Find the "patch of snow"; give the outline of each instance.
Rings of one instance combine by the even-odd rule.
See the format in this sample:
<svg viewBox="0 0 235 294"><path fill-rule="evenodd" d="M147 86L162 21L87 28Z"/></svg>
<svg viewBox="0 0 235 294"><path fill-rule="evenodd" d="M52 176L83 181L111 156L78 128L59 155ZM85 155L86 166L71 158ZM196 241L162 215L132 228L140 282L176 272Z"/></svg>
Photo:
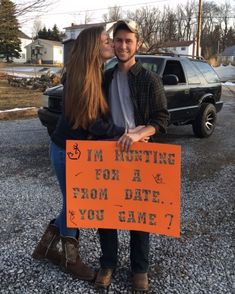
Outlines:
<svg viewBox="0 0 235 294"><path fill-rule="evenodd" d="M35 107L28 107L24 108L17 108L6 110L0 110L0 113L7 112L19 111L24 110L35 109Z"/></svg>
<svg viewBox="0 0 235 294"><path fill-rule="evenodd" d="M26 78L35 77L39 77L43 74L49 73L50 74L60 74L62 68L58 67L10 67L6 68L0 69L0 72L3 72L7 74L12 75L16 77Z"/></svg>
<svg viewBox="0 0 235 294"><path fill-rule="evenodd" d="M231 82L230 82L221 83L224 85L229 86L234 86L235 88L235 83Z"/></svg>
<svg viewBox="0 0 235 294"><path fill-rule="evenodd" d="M234 66L230 64L226 66L222 65L218 66L220 67L214 67L214 69L220 78L222 82L223 81L235 80L235 66Z"/></svg>

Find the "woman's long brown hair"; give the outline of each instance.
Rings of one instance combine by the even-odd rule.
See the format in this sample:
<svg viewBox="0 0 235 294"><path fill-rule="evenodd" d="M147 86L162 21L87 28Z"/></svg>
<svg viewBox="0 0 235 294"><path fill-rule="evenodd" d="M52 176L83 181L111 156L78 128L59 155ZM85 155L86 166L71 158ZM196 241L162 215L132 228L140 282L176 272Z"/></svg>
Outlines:
<svg viewBox="0 0 235 294"><path fill-rule="evenodd" d="M71 57L66 67L66 77L65 100L65 115L74 129L80 127L87 129L90 123L96 119L98 114L105 115L108 111L108 107L102 91L101 82L102 84L102 76L100 54L101 35L104 30L100 25L96 27L92 27L85 29L80 33L75 42L72 50Z"/></svg>

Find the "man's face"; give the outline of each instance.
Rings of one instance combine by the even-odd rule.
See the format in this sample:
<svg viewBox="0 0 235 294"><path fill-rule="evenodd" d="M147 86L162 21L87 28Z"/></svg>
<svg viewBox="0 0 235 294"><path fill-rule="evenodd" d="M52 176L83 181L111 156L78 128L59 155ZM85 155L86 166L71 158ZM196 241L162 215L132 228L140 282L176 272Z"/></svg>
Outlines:
<svg viewBox="0 0 235 294"><path fill-rule="evenodd" d="M136 60L135 59L135 55L139 47L139 43L138 42L135 33L130 32L125 30L118 30L114 38L114 48L115 54L119 61L123 63Z"/></svg>

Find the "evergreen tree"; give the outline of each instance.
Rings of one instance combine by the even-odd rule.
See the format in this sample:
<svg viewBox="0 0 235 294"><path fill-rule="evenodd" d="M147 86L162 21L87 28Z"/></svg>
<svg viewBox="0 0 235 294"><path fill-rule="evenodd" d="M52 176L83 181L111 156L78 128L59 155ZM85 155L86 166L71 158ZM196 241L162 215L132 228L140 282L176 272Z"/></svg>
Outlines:
<svg viewBox="0 0 235 294"><path fill-rule="evenodd" d="M43 39L47 39L48 36L46 27L44 26L42 30L41 29L38 31L37 38Z"/></svg>
<svg viewBox="0 0 235 294"><path fill-rule="evenodd" d="M61 34L56 24L55 24L52 29L52 39L56 41L61 41Z"/></svg>
<svg viewBox="0 0 235 294"><path fill-rule="evenodd" d="M47 37L48 35L47 39L49 40L53 40L52 33L51 29L49 28L47 32Z"/></svg>
<svg viewBox="0 0 235 294"><path fill-rule="evenodd" d="M228 30L228 32L226 34L223 38L224 40L225 48L228 47L233 46L235 43L235 28L234 30L231 26Z"/></svg>
<svg viewBox="0 0 235 294"><path fill-rule="evenodd" d="M21 48L20 46L21 42L18 36L19 36L19 25L18 21L16 17L16 9L15 5L12 1L8 0L0 0L0 55L1 55L5 58L7 62L11 61L13 57L18 58L20 57Z"/></svg>
<svg viewBox="0 0 235 294"><path fill-rule="evenodd" d="M42 30L41 29L38 33L38 38L50 40L57 41L61 41L61 34L58 29L57 25L55 24L52 29L52 31L50 28L48 29L47 30L45 26Z"/></svg>

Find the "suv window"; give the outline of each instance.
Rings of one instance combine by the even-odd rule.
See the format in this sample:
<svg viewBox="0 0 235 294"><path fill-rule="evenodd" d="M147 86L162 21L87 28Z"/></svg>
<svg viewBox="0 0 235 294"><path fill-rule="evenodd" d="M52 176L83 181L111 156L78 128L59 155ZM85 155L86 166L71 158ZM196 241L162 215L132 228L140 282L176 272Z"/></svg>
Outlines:
<svg viewBox="0 0 235 294"><path fill-rule="evenodd" d="M213 70L210 65L204 62L200 62L200 61L193 60L192 62L196 67L202 74L208 83L220 82L218 77L216 73Z"/></svg>
<svg viewBox="0 0 235 294"><path fill-rule="evenodd" d="M186 83L186 81L184 73L180 62L176 60L168 60L166 63L165 69L163 73L163 75L173 74L177 76L179 80L179 83Z"/></svg>
<svg viewBox="0 0 235 294"><path fill-rule="evenodd" d="M143 56L145 57L138 57L137 60L140 61L144 68L145 68L158 74L161 72L161 69L163 65L163 58L155 58L147 57Z"/></svg>
<svg viewBox="0 0 235 294"><path fill-rule="evenodd" d="M197 73L196 68L193 67L192 64L184 60L182 62L185 69L186 75L188 79L188 83L191 84L199 84L201 83Z"/></svg>

